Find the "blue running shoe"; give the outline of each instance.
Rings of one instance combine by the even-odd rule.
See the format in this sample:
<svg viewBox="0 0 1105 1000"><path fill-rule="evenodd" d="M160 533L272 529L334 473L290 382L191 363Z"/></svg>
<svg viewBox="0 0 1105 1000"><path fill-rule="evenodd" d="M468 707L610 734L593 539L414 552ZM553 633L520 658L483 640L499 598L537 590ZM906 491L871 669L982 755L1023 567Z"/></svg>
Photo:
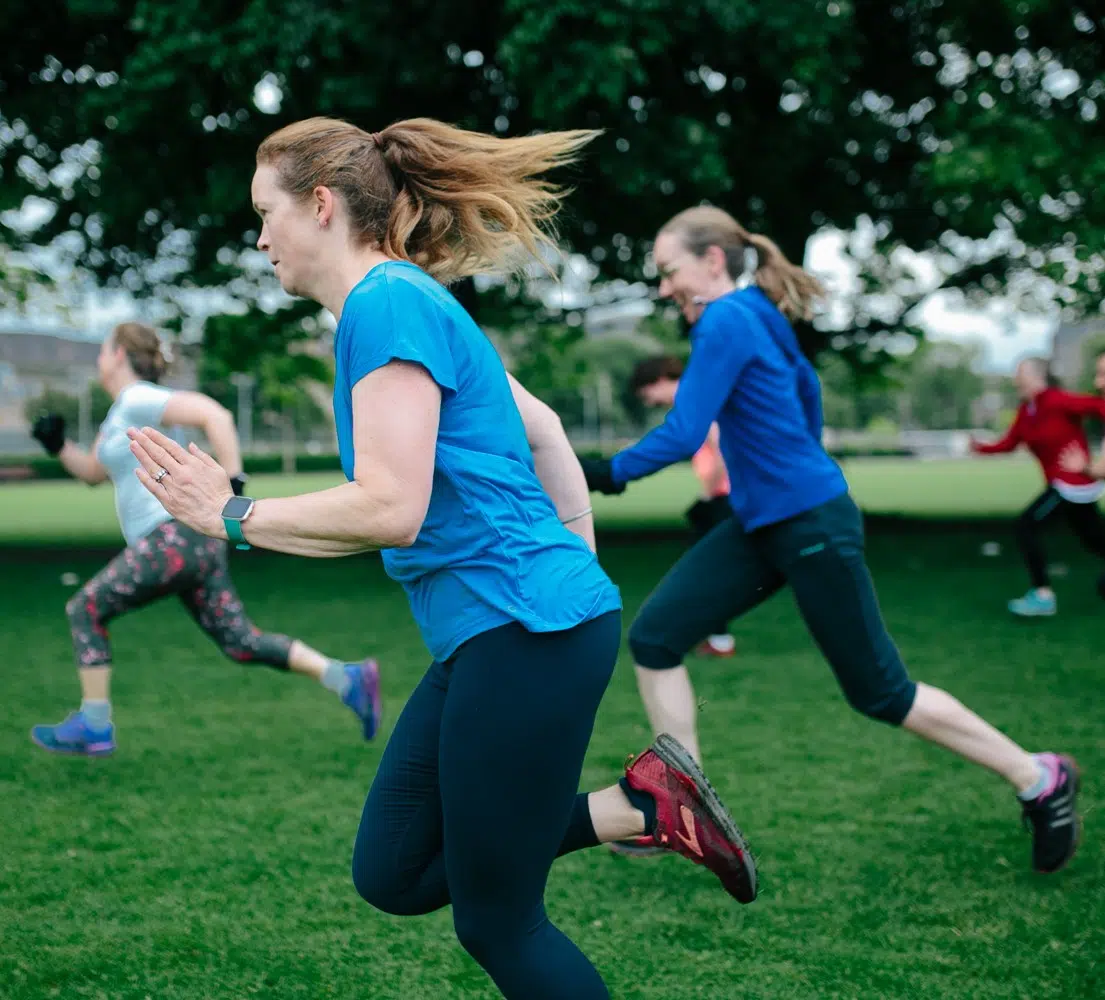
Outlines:
<svg viewBox="0 0 1105 1000"><path fill-rule="evenodd" d="M1054 616L1057 612L1057 601L1054 595L1048 596L1041 596L1037 590L1031 590L1022 597L1011 600L1008 604L1008 608L1011 613L1019 617L1041 617Z"/></svg>
<svg viewBox="0 0 1105 1000"><path fill-rule="evenodd" d="M98 757L109 755L115 751L114 726L110 722L105 730L94 730L89 727L83 713L79 711L69 714L64 721L56 725L35 725L31 731L31 737L34 742L45 750L55 753Z"/></svg>
<svg viewBox="0 0 1105 1000"><path fill-rule="evenodd" d="M361 720L365 740L372 740L379 729L382 718L382 701L380 689L380 676L378 664L374 659L369 658L359 664L347 664L344 669L350 681L349 689L342 698L343 703L353 710Z"/></svg>

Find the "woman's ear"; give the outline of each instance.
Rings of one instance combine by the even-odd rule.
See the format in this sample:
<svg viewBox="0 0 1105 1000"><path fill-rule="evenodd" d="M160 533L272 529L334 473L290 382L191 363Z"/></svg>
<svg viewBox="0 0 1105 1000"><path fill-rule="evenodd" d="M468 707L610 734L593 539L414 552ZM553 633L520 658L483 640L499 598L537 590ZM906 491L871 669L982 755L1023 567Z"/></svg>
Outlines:
<svg viewBox="0 0 1105 1000"><path fill-rule="evenodd" d="M325 229L332 220L334 208L334 197L332 191L328 187L319 185L314 190L317 224L319 229Z"/></svg>
<svg viewBox="0 0 1105 1000"><path fill-rule="evenodd" d="M711 276L716 278L728 273L728 265L725 253L720 246L714 245L710 245L706 251L705 256Z"/></svg>

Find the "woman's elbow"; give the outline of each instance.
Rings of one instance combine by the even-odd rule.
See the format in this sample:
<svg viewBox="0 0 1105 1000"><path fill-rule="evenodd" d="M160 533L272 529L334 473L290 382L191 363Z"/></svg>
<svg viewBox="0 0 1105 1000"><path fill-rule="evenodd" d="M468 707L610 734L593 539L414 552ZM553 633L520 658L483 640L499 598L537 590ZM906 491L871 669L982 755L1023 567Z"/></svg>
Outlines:
<svg viewBox="0 0 1105 1000"><path fill-rule="evenodd" d="M356 470L352 484L359 488L353 493L353 503L347 512L347 531L350 538L373 548L404 548L413 545L421 531L427 515L431 490L430 484L419 484L402 477L390 475L378 469L373 476L359 476Z"/></svg>
<svg viewBox="0 0 1105 1000"><path fill-rule="evenodd" d="M406 548L412 546L420 534L424 518L420 516L416 516L409 514L400 514L395 519L388 532L387 547L392 548Z"/></svg>
<svg viewBox="0 0 1105 1000"><path fill-rule="evenodd" d="M80 472L78 477L86 486L93 487L102 484L108 480L108 474L105 468L96 461Z"/></svg>
<svg viewBox="0 0 1105 1000"><path fill-rule="evenodd" d="M414 545L420 532L420 527L413 527L408 530L402 532L398 534L391 547L396 548L406 548Z"/></svg>
<svg viewBox="0 0 1105 1000"><path fill-rule="evenodd" d="M234 417L230 410L217 403L207 420L205 429L209 438L212 432L217 434L221 432L226 433L236 434L236 425Z"/></svg>
<svg viewBox="0 0 1105 1000"><path fill-rule="evenodd" d="M377 544L387 548L406 548L413 545L421 532L427 511L427 504L411 503L408 499L398 498L390 506L390 516L386 517L379 534L385 537L372 540Z"/></svg>
<svg viewBox="0 0 1105 1000"><path fill-rule="evenodd" d="M526 424L526 431L527 439L532 449L537 449L550 446L567 439L560 416L551 408L540 402L531 412L530 419Z"/></svg>
<svg viewBox="0 0 1105 1000"><path fill-rule="evenodd" d="M546 434L558 436L563 433L563 422L559 414L548 405L542 404L542 409L540 425Z"/></svg>
<svg viewBox="0 0 1105 1000"><path fill-rule="evenodd" d="M217 451L226 448L228 442L237 440L237 430L234 418L230 411L216 403L198 426L207 441L209 446Z"/></svg>

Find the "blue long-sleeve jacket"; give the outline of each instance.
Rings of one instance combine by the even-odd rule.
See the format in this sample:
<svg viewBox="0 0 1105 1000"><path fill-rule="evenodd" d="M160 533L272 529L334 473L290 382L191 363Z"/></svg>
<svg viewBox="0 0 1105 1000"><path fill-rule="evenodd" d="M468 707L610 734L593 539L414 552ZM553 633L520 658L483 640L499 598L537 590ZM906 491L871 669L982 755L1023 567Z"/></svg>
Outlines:
<svg viewBox="0 0 1105 1000"><path fill-rule="evenodd" d="M845 493L848 487L841 470L821 445L822 415L819 380L814 369L801 352L789 322L759 288L751 286L711 302L691 331L692 350L672 407L662 425L613 457L612 476L620 483L642 478L674 463L689 459L702 445L714 420L719 424L721 452L731 479L730 504L746 531L800 514Z"/></svg>

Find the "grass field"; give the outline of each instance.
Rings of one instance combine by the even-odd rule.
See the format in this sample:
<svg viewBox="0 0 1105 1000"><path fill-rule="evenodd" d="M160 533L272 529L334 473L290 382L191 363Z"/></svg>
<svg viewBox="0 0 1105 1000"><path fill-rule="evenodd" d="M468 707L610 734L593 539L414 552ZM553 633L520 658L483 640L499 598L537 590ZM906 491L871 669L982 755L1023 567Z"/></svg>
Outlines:
<svg viewBox="0 0 1105 1000"><path fill-rule="evenodd" d="M1036 464L1027 458L969 461L954 460L923 462L897 459L853 461L845 466L855 496L868 513L913 515L930 518L1006 516L1024 507L1043 487ZM0 484L0 545L14 543L116 543L120 538L109 488L92 489L72 481ZM682 465L633 485L620 497L593 496L599 526L606 529L683 527L682 512L696 493L696 482L689 467ZM328 487L341 481L338 475L315 473L291 477L261 476L250 481L250 493L256 496L275 496Z"/></svg>
<svg viewBox="0 0 1105 1000"><path fill-rule="evenodd" d="M589 850L558 861L547 890L550 913L599 966L615 997L630 1000L761 998L1084 998L1105 996L1105 860L1097 808L1105 745L1101 718L1103 610L1091 587L1096 568L1058 533L1053 555L1070 569L1058 582L1062 616L1037 626L1007 621L1002 606L1025 582L1008 545L996 559L981 557L978 543L997 535L886 532L871 537L871 565L888 622L916 676L947 687L1033 749L1060 747L1076 754L1086 775L1086 842L1067 872L1044 878L1028 871L1029 842L1010 794L998 780L849 711L784 595L733 626L739 656L728 662L693 661L708 772L752 841L761 865L762 897L748 908L730 902L707 873L677 858L632 862ZM5 664L0 713L0 996L6 1000L237 1000L241 998L494 998L485 976L455 943L448 911L415 920L380 916L359 901L349 879L349 855L360 809L383 745L360 743L352 716L309 681L223 662L182 611L169 601L113 625L120 751L108 760L54 759L34 749L26 735L32 722L59 720L76 699L60 574L91 575L103 559L98 553L0 546L1 653ZM381 656L389 729L426 662L402 593L385 578L376 557L314 562L256 552L234 555L234 576L257 623L294 634L341 657ZM858 497L869 510L1001 514L1017 508L1038 488L1031 465L999 463L857 464L849 470ZM52 485L0 487L0 528L6 540L115 541L109 495ZM625 655L601 711L585 774L586 785L607 784L649 739ZM632 613L682 548L677 540L644 542L614 533L601 555ZM674 523L685 504L687 483L673 474L600 506L604 526ZM317 484L305 479L260 481L260 494Z"/></svg>

